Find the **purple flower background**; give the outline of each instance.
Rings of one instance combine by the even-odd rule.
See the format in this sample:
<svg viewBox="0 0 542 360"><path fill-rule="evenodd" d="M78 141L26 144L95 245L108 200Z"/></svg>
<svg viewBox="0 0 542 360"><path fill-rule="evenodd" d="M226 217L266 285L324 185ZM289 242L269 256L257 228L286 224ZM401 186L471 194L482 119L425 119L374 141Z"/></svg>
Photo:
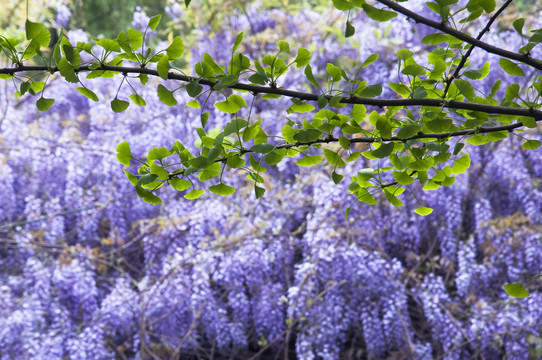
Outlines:
<svg viewBox="0 0 542 360"><path fill-rule="evenodd" d="M347 221L343 213L352 201L345 184L333 185L328 167L298 168L293 161L285 161L266 173L266 196L256 201L249 181L240 173L226 173L224 179L239 191L226 199L210 194L191 202L170 188L161 191L165 206L152 206L138 199L115 157L115 147L126 139L137 157L155 146L171 146L178 138L195 149L200 112L182 105L170 108L160 103L154 86L141 87L136 79L128 79L148 104L144 109L133 105L121 115L111 112L109 102L115 95L120 79L83 80L102 100L93 104L61 79L56 77L45 91L57 101L48 113L36 112L33 97L14 98L9 82L0 82L0 299L0 359L129 359L204 358L377 359L532 359L542 356L542 298L535 283L529 299L511 299L501 287L542 272L541 213L542 153L520 149L521 139L513 136L483 147L467 147L473 161L470 171L459 176L452 187L431 191L415 189L418 199L436 210L430 216L420 217L411 211L418 206L412 195L404 195L405 207L395 208L384 202L374 206L355 204ZM390 29L357 13L350 19L357 32L349 42L325 26L344 26L346 14L303 10L294 15L276 9L260 10L257 4L226 19L221 32L210 34L206 25L194 30L198 43L189 56L193 64L206 52L225 64L238 31L246 32L241 51L252 59L276 51L275 41L286 38L297 46L311 48L313 72L323 74L327 63L353 64L352 69L372 53L380 52L380 60L358 75L370 84L398 81L394 52L400 47L412 49L422 59L427 47L418 41L431 30L398 17ZM256 101L251 121L261 120L268 134L280 134L289 99ZM499 68L497 59L476 48L472 57L473 68L479 69L487 59L492 67L491 77L477 82L475 88L487 93L495 80L502 79L504 88L513 81ZM517 51L523 39L509 30L491 32L485 41ZM308 90L301 71L290 71L278 83L288 89ZM207 129L225 125L232 117L206 105L211 113ZM344 168L345 179L367 165L360 160ZM138 7L132 26L139 28L149 17ZM409 1L408 7L430 16L420 1ZM183 12L176 2L165 9L179 19ZM61 24L69 22L69 9L58 16ZM126 99L132 91L124 85L118 97ZM533 28L542 27L542 16L534 17ZM191 99L176 91L179 104ZM537 74L529 74L519 82L523 86ZM70 30L75 38L85 36L81 31ZM386 86L382 96L395 96ZM534 130L528 138L541 139Z"/></svg>

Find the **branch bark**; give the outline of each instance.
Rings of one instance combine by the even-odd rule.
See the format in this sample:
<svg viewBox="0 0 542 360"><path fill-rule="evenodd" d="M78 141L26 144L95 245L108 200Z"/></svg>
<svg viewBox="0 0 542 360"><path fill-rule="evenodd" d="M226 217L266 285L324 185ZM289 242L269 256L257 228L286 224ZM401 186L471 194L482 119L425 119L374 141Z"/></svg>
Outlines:
<svg viewBox="0 0 542 360"><path fill-rule="evenodd" d="M534 117L537 121L542 120L542 111L528 108L519 108L481 104L451 100L435 99L382 99L355 97L343 97L340 102L348 104L355 104L368 105L380 107L391 106L428 106L477 111L489 114L497 114ZM319 95L315 94L295 91L279 88L240 83L228 87L233 89L244 90L257 94L261 93L270 94L276 94L307 101L317 101ZM147 68L104 65L94 70L102 70L119 72L123 74L144 74L159 77L158 72ZM19 66L12 68L0 68L0 74L12 74L29 71L45 71L54 73L59 71L57 67L50 68L46 66ZM208 86L213 86L217 83L212 81L170 72L168 75L168 79L190 82L199 80L199 83ZM83 72L92 71L88 66L82 66L75 72ZM330 100L332 96L326 95L325 97Z"/></svg>
<svg viewBox="0 0 542 360"><path fill-rule="evenodd" d="M390 0L375 0L402 14L409 18L447 34L451 35L472 45L481 48L490 53L506 58L524 63L538 70L542 70L542 61L534 59L527 54L521 54L505 50L482 41L450 27L446 26L444 23L431 20L424 17Z"/></svg>

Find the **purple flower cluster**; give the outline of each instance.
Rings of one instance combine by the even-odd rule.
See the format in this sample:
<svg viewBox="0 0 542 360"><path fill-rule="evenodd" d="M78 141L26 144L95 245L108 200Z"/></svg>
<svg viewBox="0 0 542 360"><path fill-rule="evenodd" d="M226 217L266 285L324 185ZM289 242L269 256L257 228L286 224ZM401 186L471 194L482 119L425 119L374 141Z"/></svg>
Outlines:
<svg viewBox="0 0 542 360"><path fill-rule="evenodd" d="M108 101L115 96L119 82L109 79L83 80L103 101L93 104L57 78L47 88L58 99L51 111L37 115L30 97L13 99L11 89L0 91L0 195L0 359L42 358L51 359L133 359L250 357L259 354L283 354L286 358L309 359L366 358L456 359L473 358L526 358L537 350L536 341L542 330L542 314L535 282L532 297L526 301L507 298L501 285L519 281L542 271L541 212L541 151L522 151L516 138L480 147L468 147L474 165L449 188L424 192L414 187L418 200L434 208L434 213L424 218L412 213L418 202L411 193L403 195L404 207L396 208L383 203L372 207L356 203L346 221L343 213L352 201L345 184L334 185L328 176L331 169L324 165L314 169L298 168L290 160L267 170L266 196L256 201L252 183L240 172L225 173L222 180L239 188L235 195L224 200L210 194L190 202L170 188L161 193L167 206L155 207L138 200L115 158L116 145L126 139L137 157L154 145L170 147L177 138L196 152L199 111L184 107L167 108L161 104L153 87L146 88L127 78L148 104L145 108L132 106L120 116L110 111ZM276 50L275 40L286 38L307 48L316 43L313 69L322 80L326 62L358 63L374 52L380 52L384 61L359 76L369 83L394 82L393 61L399 38L403 47L425 51L419 39L425 28L400 19L391 31L363 16L351 18L357 30L354 39L343 44L336 34L320 30L335 22L344 23L344 14L329 10L326 18L306 9L293 15L276 9L262 10L250 5L245 13L227 18L222 32L208 37L205 26L194 31L199 43L191 58L194 63L207 51L224 64L231 56L228 45L239 31L246 31L242 51L253 59ZM280 135L289 99L256 102L250 121L262 120L267 134ZM291 70L283 77L281 87L304 89L302 72ZM226 124L232 117L210 107L209 129ZM346 179L372 163L361 159L341 169ZM138 10L134 15L134 25L146 26L146 14ZM429 10L410 0L409 6L425 14ZM118 97L126 100L132 89L123 86ZM180 104L189 101L189 96L175 92ZM85 37L83 33L71 30L68 36ZM183 16L172 4L170 14ZM493 34L496 45L506 45Z"/></svg>

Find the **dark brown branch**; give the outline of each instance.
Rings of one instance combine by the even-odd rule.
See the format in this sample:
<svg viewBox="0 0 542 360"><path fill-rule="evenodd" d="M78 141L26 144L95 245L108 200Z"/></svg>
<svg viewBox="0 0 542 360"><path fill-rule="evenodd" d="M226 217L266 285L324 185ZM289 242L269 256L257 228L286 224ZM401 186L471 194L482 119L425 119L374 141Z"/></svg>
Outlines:
<svg viewBox="0 0 542 360"><path fill-rule="evenodd" d="M462 32L447 26L441 22L434 21L426 18L390 0L375 0L402 14L411 19L440 31L446 33L477 47L481 48L490 53L509 59L518 61L533 67L538 70L542 70L542 62L532 58L526 54L521 54L499 48L472 37Z"/></svg>
<svg viewBox="0 0 542 360"><path fill-rule="evenodd" d="M483 112L489 114L499 114L532 117L537 120L542 120L542 111L526 108L517 108L464 102L452 100L434 99L382 99L355 97L343 97L340 102L348 104L355 104L368 105L380 107L393 106L421 106L442 107L452 109L459 109ZM314 94L289 90L280 88L241 83L238 83L229 87L233 89L244 90L254 93L258 93L276 94L307 101L318 101L318 95ZM95 70L116 71L124 74L133 73L140 74L142 73L158 77L158 72L152 69L135 67L123 67L117 66L103 65ZM39 71L58 72L57 67L49 68L45 66L22 66L13 68L0 68L0 74L13 74L28 71ZM190 82L198 80L198 78L186 76L181 74L169 72L168 79ZM199 83L204 85L215 86L216 82L204 79L199 79ZM75 71L93 71L87 66L82 66ZM326 95L326 99L330 100L332 96Z"/></svg>
<svg viewBox="0 0 542 360"><path fill-rule="evenodd" d="M446 86L442 96L442 98L445 98L450 86L453 81L459 77L459 73L466 63L467 60L470 56L475 47L473 44L462 57L460 62L451 77L446 78ZM490 19L484 28L481 30L476 39L480 41L484 34L489 31L491 26L498 16L510 5L513 0L507 0Z"/></svg>

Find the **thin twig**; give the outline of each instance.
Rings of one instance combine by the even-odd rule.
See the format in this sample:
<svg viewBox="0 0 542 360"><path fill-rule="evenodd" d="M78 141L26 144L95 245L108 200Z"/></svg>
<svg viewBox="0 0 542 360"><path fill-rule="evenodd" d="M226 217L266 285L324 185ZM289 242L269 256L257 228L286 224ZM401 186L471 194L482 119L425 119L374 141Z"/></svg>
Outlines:
<svg viewBox="0 0 542 360"><path fill-rule="evenodd" d="M472 45L483 49L488 52L502 57L521 62L541 71L542 69L542 61L534 59L528 55L505 50L482 41L468 35L460 31L447 26L444 23L431 20L420 15L390 0L375 0L381 3L413 20L453 36Z"/></svg>
<svg viewBox="0 0 542 360"><path fill-rule="evenodd" d="M453 81L459 77L459 73L466 63L467 60L476 46L472 45L462 57L459 64L452 75L446 79L446 87L441 98L445 98L450 86ZM484 28L481 30L476 39L479 40L482 38L485 33L489 31L491 26L498 16L510 5L513 0L507 0L490 19Z"/></svg>

